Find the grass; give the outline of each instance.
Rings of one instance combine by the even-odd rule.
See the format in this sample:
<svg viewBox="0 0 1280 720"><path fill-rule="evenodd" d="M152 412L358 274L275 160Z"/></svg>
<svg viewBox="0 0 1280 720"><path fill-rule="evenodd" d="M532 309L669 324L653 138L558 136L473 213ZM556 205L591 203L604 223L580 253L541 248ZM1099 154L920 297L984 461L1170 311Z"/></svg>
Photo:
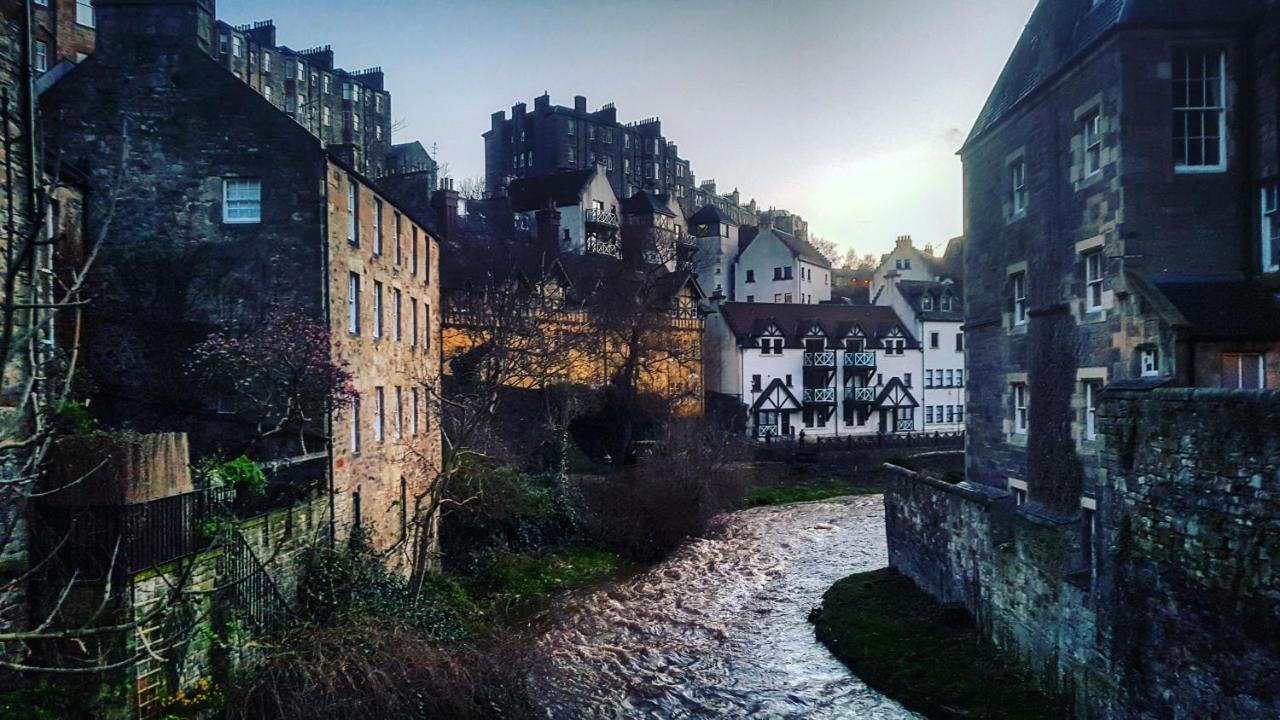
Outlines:
<svg viewBox="0 0 1280 720"><path fill-rule="evenodd" d="M873 487L835 482L815 485L774 486L755 488L746 494L745 502L748 507L756 507L825 500L844 496L878 494L881 490Z"/></svg>
<svg viewBox="0 0 1280 720"><path fill-rule="evenodd" d="M1068 719L1065 701L1033 689L1026 676L1011 665L1009 659L981 635L966 613L946 609L896 571L888 569L846 577L826 592L816 623L818 639L870 686L896 699L908 708L933 719L1034 720Z"/></svg>
<svg viewBox="0 0 1280 720"><path fill-rule="evenodd" d="M541 555L511 554L500 556L484 571L481 581L489 592L508 599L523 600L539 598L556 592L581 586L593 580L616 576L630 569L631 564L614 554L589 548L572 548Z"/></svg>

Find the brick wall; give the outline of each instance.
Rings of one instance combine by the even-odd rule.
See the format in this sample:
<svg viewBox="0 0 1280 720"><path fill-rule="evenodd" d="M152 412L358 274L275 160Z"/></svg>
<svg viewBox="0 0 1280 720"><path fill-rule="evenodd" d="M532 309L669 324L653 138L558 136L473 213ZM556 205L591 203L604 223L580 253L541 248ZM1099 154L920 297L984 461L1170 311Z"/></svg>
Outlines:
<svg viewBox="0 0 1280 720"><path fill-rule="evenodd" d="M1102 442L1096 554L1087 552L1082 520L1067 521L1039 512L1034 504L1017 509L1005 492L977 483L947 484L916 473L898 473L885 497L890 563L939 600L964 604L997 643L1015 655L1040 683L1073 697L1079 717L1268 717L1280 712L1280 673L1280 508L1274 500L1280 490L1280 392L1196 389L1108 394L1099 413Z"/></svg>

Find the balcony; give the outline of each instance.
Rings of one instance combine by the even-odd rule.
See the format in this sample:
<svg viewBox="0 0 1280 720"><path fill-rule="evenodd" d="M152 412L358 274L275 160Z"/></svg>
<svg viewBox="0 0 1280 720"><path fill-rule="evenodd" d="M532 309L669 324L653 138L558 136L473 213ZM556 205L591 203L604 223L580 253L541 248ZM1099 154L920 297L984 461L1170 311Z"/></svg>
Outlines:
<svg viewBox="0 0 1280 720"><path fill-rule="evenodd" d="M622 250L620 241L613 236L601 237L594 235L588 235L585 242L585 250L587 254L595 254L604 255L620 259L622 256Z"/></svg>
<svg viewBox="0 0 1280 720"><path fill-rule="evenodd" d="M836 390L833 388L809 388L803 390L803 402L806 404L834 404L836 401Z"/></svg>
<svg viewBox="0 0 1280 720"><path fill-rule="evenodd" d="M758 438L763 438L765 439L778 436L779 432L777 426L769 425L755 426L755 436Z"/></svg>
<svg viewBox="0 0 1280 720"><path fill-rule="evenodd" d="M835 368L835 353L831 351L824 352L805 352L803 362L805 368Z"/></svg>
<svg viewBox="0 0 1280 720"><path fill-rule="evenodd" d="M596 208L587 209L584 216L584 223L589 224L598 225L617 229L619 226L619 218L616 212L608 211Z"/></svg>
<svg viewBox="0 0 1280 720"><path fill-rule="evenodd" d="M844 355L844 365L846 368L863 369L869 369L874 370L877 366L875 352L849 352Z"/></svg>
<svg viewBox="0 0 1280 720"><path fill-rule="evenodd" d="M864 404L871 404L875 402L876 396L876 389L871 387L846 387L844 390L844 400L855 403Z"/></svg>
<svg viewBox="0 0 1280 720"><path fill-rule="evenodd" d="M905 432L913 432L915 428L914 419L908 418L906 419L898 419L895 423L895 430L900 433Z"/></svg>

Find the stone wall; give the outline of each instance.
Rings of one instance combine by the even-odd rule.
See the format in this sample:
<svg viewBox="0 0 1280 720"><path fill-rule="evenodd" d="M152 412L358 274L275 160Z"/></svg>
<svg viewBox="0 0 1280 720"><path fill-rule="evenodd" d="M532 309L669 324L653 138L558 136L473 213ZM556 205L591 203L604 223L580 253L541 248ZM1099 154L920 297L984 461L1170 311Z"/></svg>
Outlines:
<svg viewBox="0 0 1280 720"><path fill-rule="evenodd" d="M1016 507L1007 492L978 483L949 484L908 470L897 472L885 499L890 563L939 600L963 604L995 642L1016 656L1040 683L1073 699L1078 717L1245 718L1276 716L1280 711L1280 510L1280 392L1197 390L1109 393L1100 411L1103 445L1094 552L1088 550L1087 516L1071 520L1045 513L1035 504Z"/></svg>

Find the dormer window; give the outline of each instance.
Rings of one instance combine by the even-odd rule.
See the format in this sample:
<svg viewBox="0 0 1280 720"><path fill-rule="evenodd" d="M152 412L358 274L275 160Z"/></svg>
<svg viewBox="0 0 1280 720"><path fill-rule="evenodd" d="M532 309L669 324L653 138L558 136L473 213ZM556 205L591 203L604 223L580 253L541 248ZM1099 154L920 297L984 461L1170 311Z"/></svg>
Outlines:
<svg viewBox="0 0 1280 720"><path fill-rule="evenodd" d="M1159 353L1158 348L1149 346L1142 349L1140 356L1140 369L1142 377L1158 377L1160 374L1159 361Z"/></svg>
<svg viewBox="0 0 1280 720"><path fill-rule="evenodd" d="M922 310L929 311L933 310L933 296L925 294L922 299Z"/></svg>
<svg viewBox="0 0 1280 720"><path fill-rule="evenodd" d="M941 301L941 310L945 312L950 312L953 308L953 297L948 293L942 296Z"/></svg>
<svg viewBox="0 0 1280 720"><path fill-rule="evenodd" d="M784 343L784 339L779 337L764 337L759 340L762 355L782 355Z"/></svg>

